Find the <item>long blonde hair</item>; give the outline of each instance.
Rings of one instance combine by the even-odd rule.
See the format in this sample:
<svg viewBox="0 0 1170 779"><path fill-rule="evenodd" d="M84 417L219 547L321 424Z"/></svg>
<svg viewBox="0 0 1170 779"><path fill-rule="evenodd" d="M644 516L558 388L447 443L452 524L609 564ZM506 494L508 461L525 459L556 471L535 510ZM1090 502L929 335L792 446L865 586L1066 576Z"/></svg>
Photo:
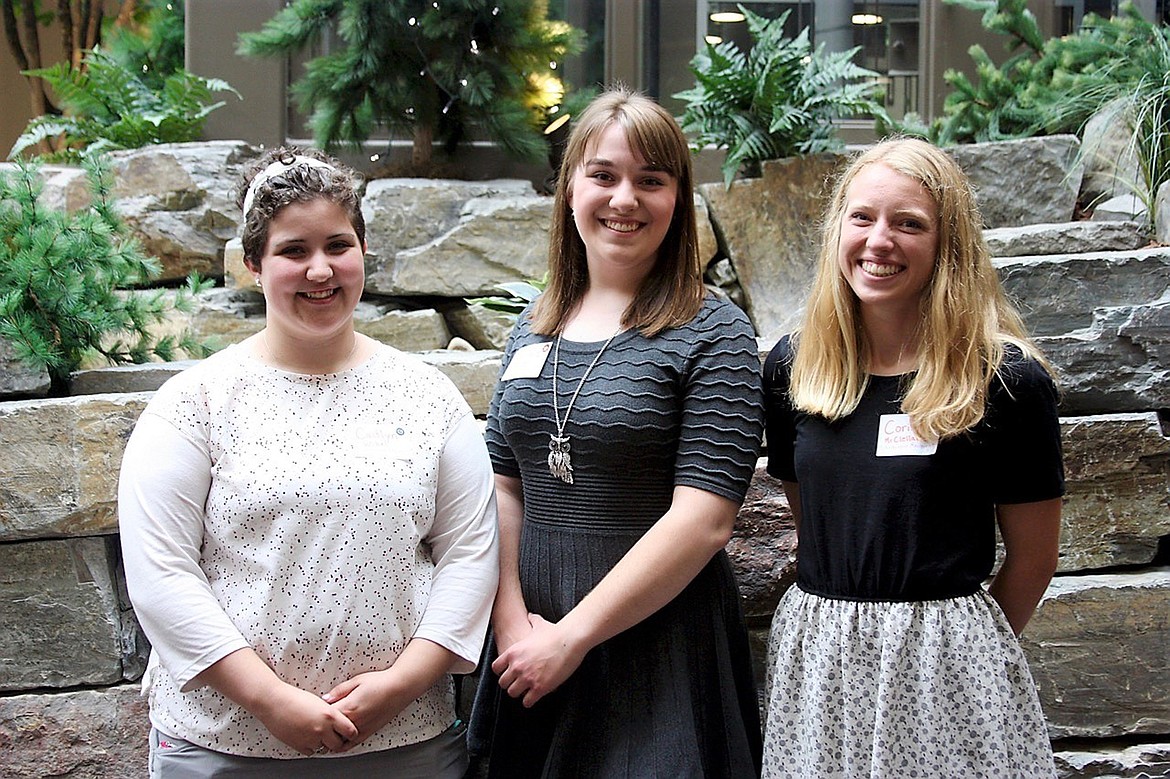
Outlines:
<svg viewBox="0 0 1170 779"><path fill-rule="evenodd" d="M1020 316L1003 291L981 233L982 222L970 181L951 157L929 143L916 139L901 138L881 142L856 158L841 175L825 213L817 271L793 361L790 394L795 408L835 421L855 411L868 383L869 347L859 315L858 301L839 268L838 251L848 188L862 168L879 163L920 182L938 207L938 249L932 277L922 296L917 370L906 386L902 406L919 436L942 439L972 429L984 416L990 383L1004 359L1005 344L1012 343L1051 370L1027 335Z"/></svg>
<svg viewBox="0 0 1170 779"><path fill-rule="evenodd" d="M672 116L650 98L619 86L603 91L575 121L560 168L550 231L548 287L534 305L532 330L545 335L557 335L589 286L585 246L574 225L569 199L572 177L584 160L589 146L613 123L619 124L631 145L646 161L672 175L677 180L677 197L670 227L658 251L656 263L622 317L623 326L637 328L647 337L690 321L701 307L705 292L698 250L698 235L694 204L692 167L687 141Z"/></svg>

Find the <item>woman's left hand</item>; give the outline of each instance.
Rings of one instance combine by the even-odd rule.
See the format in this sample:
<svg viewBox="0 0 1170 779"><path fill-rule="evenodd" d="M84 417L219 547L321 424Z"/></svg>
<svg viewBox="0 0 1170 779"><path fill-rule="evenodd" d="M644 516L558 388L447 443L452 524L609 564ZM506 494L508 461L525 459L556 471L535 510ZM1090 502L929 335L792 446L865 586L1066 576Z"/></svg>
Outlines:
<svg viewBox="0 0 1170 779"><path fill-rule="evenodd" d="M413 699L408 692L395 683L392 669L382 671L366 672L339 684L322 697L348 718L358 728L358 735L346 743L341 752L347 751L364 740L384 726L402 711Z"/></svg>
<svg viewBox="0 0 1170 779"><path fill-rule="evenodd" d="M556 689L579 667L585 654L569 636L561 623L550 623L537 614L529 614L532 631L526 637L512 645L493 662L492 669L499 677L499 685L512 697L521 699L524 707L531 707L544 696Z"/></svg>

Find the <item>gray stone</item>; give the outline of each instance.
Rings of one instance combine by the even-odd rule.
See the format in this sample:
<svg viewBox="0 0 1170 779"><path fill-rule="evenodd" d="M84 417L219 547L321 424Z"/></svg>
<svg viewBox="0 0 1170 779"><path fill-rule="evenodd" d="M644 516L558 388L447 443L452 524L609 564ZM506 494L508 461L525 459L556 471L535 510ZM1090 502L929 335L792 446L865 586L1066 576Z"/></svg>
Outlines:
<svg viewBox="0 0 1170 779"><path fill-rule="evenodd" d="M182 360L180 361L124 365L78 371L71 375L70 386L70 395L77 396L116 393L128 393L153 392L174 375L197 363L199 360Z"/></svg>
<svg viewBox="0 0 1170 779"><path fill-rule="evenodd" d="M432 309L409 311L398 310L388 306L362 302L355 311L355 329L363 334L407 352L418 352L444 348L452 337L443 317Z"/></svg>
<svg viewBox="0 0 1170 779"><path fill-rule="evenodd" d="M731 539L726 548L738 583L746 617L752 625L768 625L781 596L795 580L796 533L790 510L779 481L766 475L766 458L759 461L743 505L740 509Z"/></svg>
<svg viewBox="0 0 1170 779"><path fill-rule="evenodd" d="M0 620L6 627L0 635L0 690L9 691L117 683L142 673L134 642L128 648L124 639L123 610L116 579L117 541L113 536L0 544Z"/></svg>
<svg viewBox="0 0 1170 779"><path fill-rule="evenodd" d="M813 157L763 162L760 178L734 180L729 187L719 184L702 184L699 189L722 236L724 245L746 297L747 306L758 333L762 336L774 338L792 329L797 323L814 274L819 234L817 227L829 193L829 182L846 159L839 155L822 155Z"/></svg>
<svg viewBox="0 0 1170 779"><path fill-rule="evenodd" d="M0 751L3 755L3 775L9 779L41 779L46 776L67 779L128 779L147 776L149 719L146 699L140 696L137 685L120 685L103 689L53 694L27 694L0 698Z"/></svg>
<svg viewBox="0 0 1170 779"><path fill-rule="evenodd" d="M1118 98L1101 107L1085 124L1081 132L1081 159L1085 166L1085 174L1082 183L1082 202L1091 207L1116 195L1130 194L1143 186L1139 164L1131 140L1129 102L1124 98Z"/></svg>
<svg viewBox="0 0 1170 779"><path fill-rule="evenodd" d="M1170 568L1158 568L1139 573L1054 577L1021 639L1036 683L1053 738L1111 738L1136 735L1170 733L1170 581Z"/></svg>
<svg viewBox="0 0 1170 779"><path fill-rule="evenodd" d="M1137 194L1121 194L1108 199L1096 205L1091 218L1095 221L1149 221L1147 206Z"/></svg>
<svg viewBox="0 0 1170 779"><path fill-rule="evenodd" d="M1153 743L1133 744L1122 742L1097 743L1065 751L1059 750L1054 753L1058 779L1150 779L1170 776L1170 742L1162 741Z"/></svg>
<svg viewBox="0 0 1170 779"><path fill-rule="evenodd" d="M451 350L441 350L421 353L419 357L424 361L440 370L454 383L477 416L486 415L500 369L502 355L495 351L476 351L470 352Z"/></svg>
<svg viewBox="0 0 1170 779"><path fill-rule="evenodd" d="M456 227L461 221L466 205L474 199L521 198L536 195L532 185L526 181L505 179L477 182L446 179L388 178L368 181L362 201L362 210L367 230L367 241L373 261L390 261L400 251L429 244Z"/></svg>
<svg viewBox="0 0 1170 779"><path fill-rule="evenodd" d="M973 184L985 225L990 228L1070 221L1074 214L1084 169L1078 159L1079 143L1074 135L1058 135L1006 141L953 146L945 149L961 166Z"/></svg>
<svg viewBox="0 0 1170 779"><path fill-rule="evenodd" d="M1095 309L1103 307L1130 306L1159 301L1170 289L1170 246L1130 251L1004 258L994 260L1006 293L1019 305L1031 333L1039 336L1060 335L1092 327L1095 320Z"/></svg>
<svg viewBox="0 0 1170 779"><path fill-rule="evenodd" d="M124 445L148 397L143 393L4 402L0 408L0 542L44 537L90 535L116 532L116 484Z"/></svg>
<svg viewBox="0 0 1170 779"><path fill-rule="evenodd" d="M711 216L706 202L700 193L695 192L695 204L698 239L698 254L701 266L705 267L719 252L718 240L711 220Z"/></svg>
<svg viewBox="0 0 1170 779"><path fill-rule="evenodd" d="M11 396L30 397L46 395L50 389L50 379L46 369L30 367L27 363L17 358L12 344L0 338L0 396Z"/></svg>
<svg viewBox="0 0 1170 779"><path fill-rule="evenodd" d="M1170 181L1166 181L1159 187L1155 201L1155 237L1158 242L1164 244L1170 244Z"/></svg>
<svg viewBox="0 0 1170 779"><path fill-rule="evenodd" d="M163 267L161 280L180 280L193 271L208 276L223 276L223 251L225 243L237 235L241 216L235 205L235 189L243 173L260 155L260 150L238 141L203 141L190 143L156 145L110 153L115 184L113 192L120 212L148 254L159 257Z"/></svg>
<svg viewBox="0 0 1170 779"><path fill-rule="evenodd" d="M256 292L260 289L255 282L255 278L245 265L241 238L234 237L226 241L223 252L223 264L224 286L230 289L245 290Z"/></svg>
<svg viewBox="0 0 1170 779"><path fill-rule="evenodd" d="M515 324L515 315L489 309L480 304L469 304L455 307L444 313L452 331L465 339L478 349L502 350Z"/></svg>
<svg viewBox="0 0 1170 779"><path fill-rule="evenodd" d="M1170 492L1170 443L1155 413L1075 417L1061 419L1067 487L1063 510L1059 571L1064 572L1120 566L1149 564L1155 559L1161 537L1170 535L1170 512L1166 511L1167 496Z"/></svg>
<svg viewBox="0 0 1170 779"><path fill-rule="evenodd" d="M1083 414L1134 411L1170 406L1170 312L1170 300L1148 305L1100 308L1093 311L1094 321L1088 329L1060 336L1041 337L1036 339L1039 346L1058 369L1061 391L1061 411L1067 414Z"/></svg>
<svg viewBox="0 0 1170 779"><path fill-rule="evenodd" d="M1111 251L1125 251L1139 249L1149 244L1148 228L1137 222L1125 222L1077 221L1052 224L1039 224L989 229L985 230L983 235L993 257L1010 257L1040 255L1061 255Z"/></svg>
<svg viewBox="0 0 1170 779"><path fill-rule="evenodd" d="M547 267L548 242L547 233L550 222L552 198L533 195L526 197L477 198L465 204L457 224L427 244L400 250L393 255L383 253L371 244L367 260L366 290L374 294L467 296L495 294L497 284L542 277Z"/></svg>

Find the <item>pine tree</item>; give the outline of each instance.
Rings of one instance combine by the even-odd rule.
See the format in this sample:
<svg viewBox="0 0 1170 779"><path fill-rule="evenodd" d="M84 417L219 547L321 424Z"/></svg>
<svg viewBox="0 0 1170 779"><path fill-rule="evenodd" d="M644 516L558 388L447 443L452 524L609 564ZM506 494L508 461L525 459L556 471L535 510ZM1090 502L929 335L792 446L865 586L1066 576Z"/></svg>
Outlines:
<svg viewBox="0 0 1170 779"><path fill-rule="evenodd" d="M42 182L36 163L20 162L14 171L0 172L0 336L11 344L18 357L30 365L48 370L53 394L65 394L70 374L89 353L98 353L112 363L147 362L152 355L164 360L174 359L178 351L202 357L211 350L187 336L153 337L149 326L164 320L172 309L190 310L190 294L200 291L209 284L190 277L187 290L168 302L165 291L127 292L123 289L147 283L159 275L159 261L144 255L115 209L110 191L111 177L98 157L85 160L86 173L92 190L90 207L72 214L45 207L40 201Z"/></svg>
<svg viewBox="0 0 1170 779"><path fill-rule="evenodd" d="M540 132L548 109L559 102L564 90L554 75L559 62L580 48L580 34L564 22L548 20L546 0L294 0L258 32L241 34L240 53L255 56L286 56L334 29L345 45L340 51L313 59L292 89L303 110L310 115L316 144L326 149L363 143L377 125L409 134L413 141L412 163L422 171L429 167L433 141L441 141L448 151L467 138L470 128L480 128L508 152L521 159L537 160L547 153Z"/></svg>

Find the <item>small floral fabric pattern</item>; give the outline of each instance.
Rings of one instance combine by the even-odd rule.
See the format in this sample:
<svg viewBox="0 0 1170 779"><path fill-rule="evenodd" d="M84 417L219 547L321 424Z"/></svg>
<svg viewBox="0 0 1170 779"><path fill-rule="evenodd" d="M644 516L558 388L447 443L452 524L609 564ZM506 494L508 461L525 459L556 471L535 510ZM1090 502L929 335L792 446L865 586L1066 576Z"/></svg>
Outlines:
<svg viewBox="0 0 1170 779"><path fill-rule="evenodd" d="M958 778L1053 777L1055 773L1048 733L1025 656L997 605L984 591L962 598L911 602L866 602L828 599L809 594L793 586L778 605L769 641L763 776L772 779L784 777Z"/></svg>

